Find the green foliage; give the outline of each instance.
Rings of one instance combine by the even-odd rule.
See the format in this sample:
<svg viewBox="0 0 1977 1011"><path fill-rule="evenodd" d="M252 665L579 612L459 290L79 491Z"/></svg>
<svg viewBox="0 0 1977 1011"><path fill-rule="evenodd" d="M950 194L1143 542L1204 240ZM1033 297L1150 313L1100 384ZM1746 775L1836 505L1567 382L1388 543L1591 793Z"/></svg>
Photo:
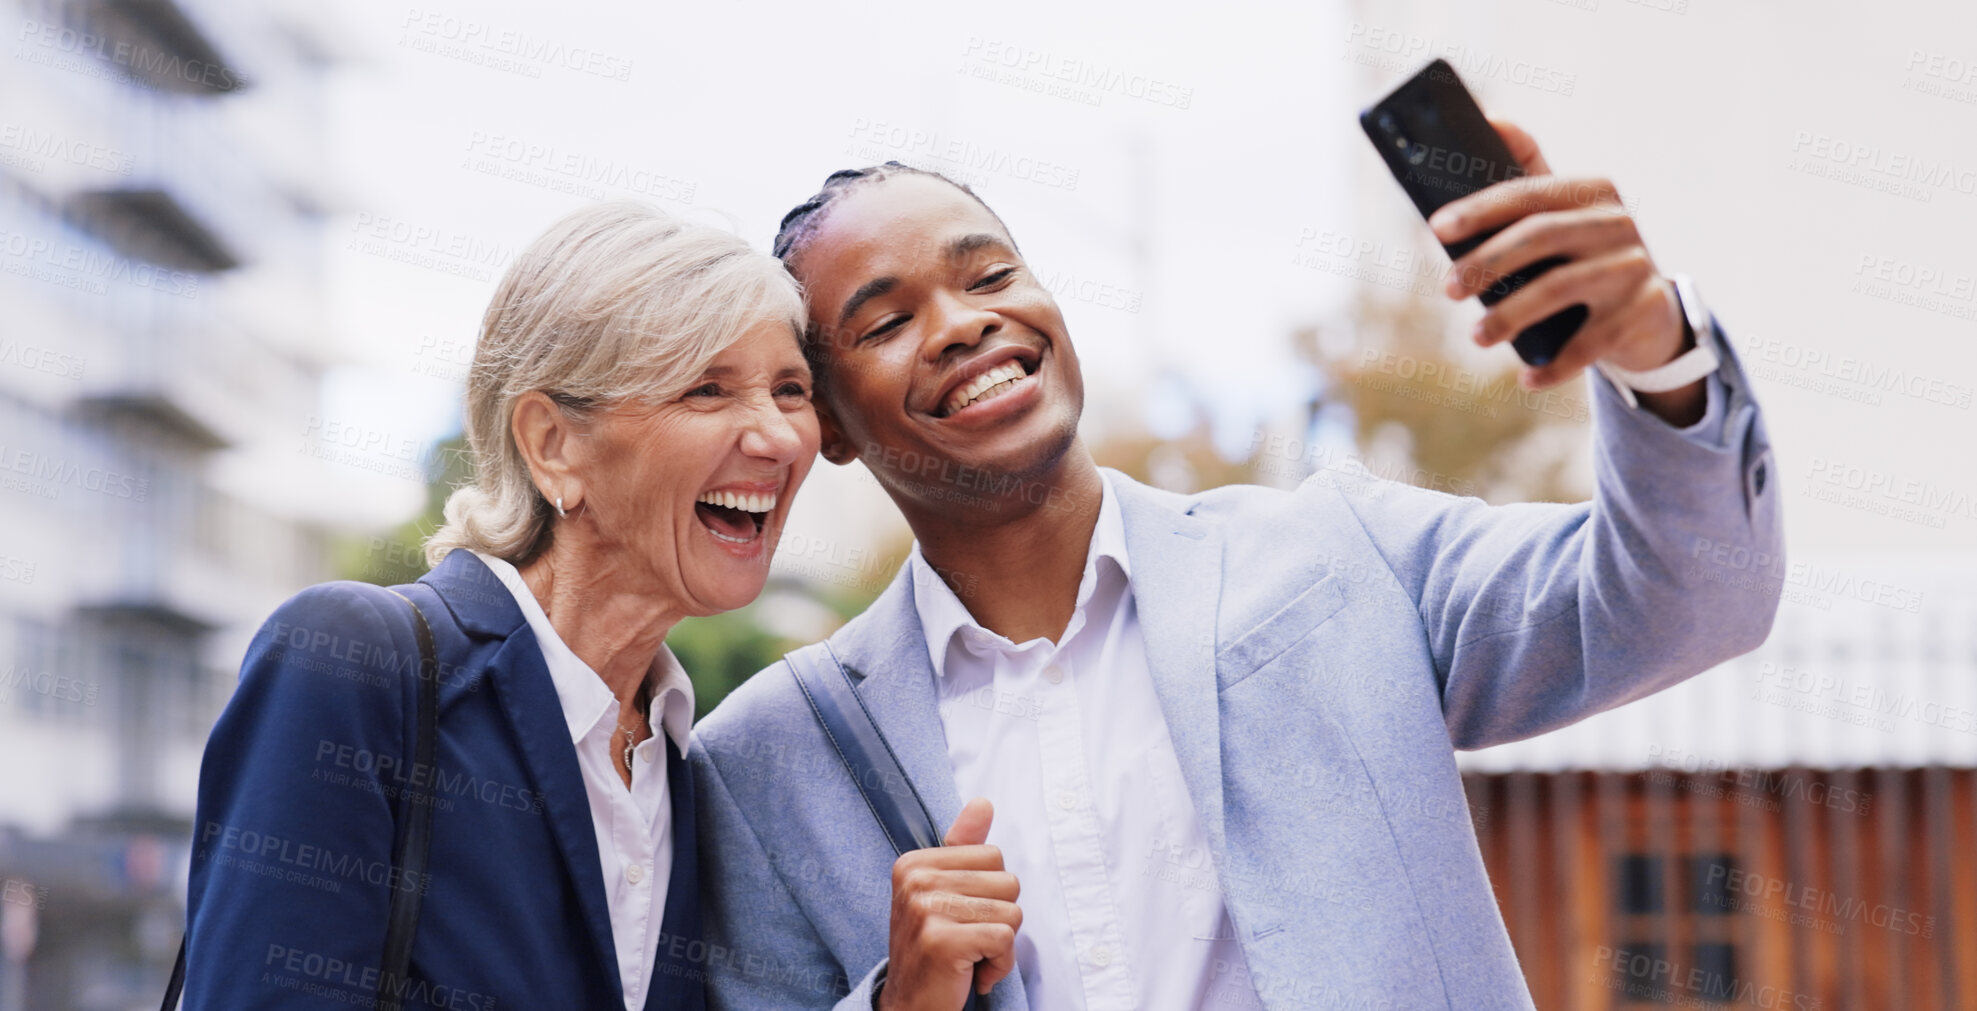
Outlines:
<svg viewBox="0 0 1977 1011"><path fill-rule="evenodd" d="M390 586L415 581L429 571L422 554L425 538L438 529L442 519L445 500L453 488L468 481L472 477L463 436L456 436L439 444L432 456L434 467L428 481L425 505L420 514L384 534L366 537L342 537L332 544L332 566L337 578Z"/></svg>
<svg viewBox="0 0 1977 1011"><path fill-rule="evenodd" d="M784 653L803 644L770 634L756 622L752 607L704 618L689 618L679 623L667 637L667 643L689 675L694 685L698 718L702 717L749 677L778 660Z"/></svg>

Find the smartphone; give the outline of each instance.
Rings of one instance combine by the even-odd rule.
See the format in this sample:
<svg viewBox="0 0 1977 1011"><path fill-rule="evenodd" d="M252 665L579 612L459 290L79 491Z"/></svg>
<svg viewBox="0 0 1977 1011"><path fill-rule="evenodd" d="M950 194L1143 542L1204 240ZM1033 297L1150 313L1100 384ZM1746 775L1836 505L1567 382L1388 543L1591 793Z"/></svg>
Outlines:
<svg viewBox="0 0 1977 1011"><path fill-rule="evenodd" d="M1425 219L1442 206L1484 188L1525 174L1448 62L1437 58L1359 116L1364 130L1399 183ZM1521 358L1530 365L1548 364L1590 315L1586 305L1573 305L1523 330L1511 343ZM1567 262L1566 257L1549 257L1525 266L1495 282L1478 296L1485 307L1494 305L1551 268ZM1502 229L1496 229L1444 246L1452 261L1460 258Z"/></svg>

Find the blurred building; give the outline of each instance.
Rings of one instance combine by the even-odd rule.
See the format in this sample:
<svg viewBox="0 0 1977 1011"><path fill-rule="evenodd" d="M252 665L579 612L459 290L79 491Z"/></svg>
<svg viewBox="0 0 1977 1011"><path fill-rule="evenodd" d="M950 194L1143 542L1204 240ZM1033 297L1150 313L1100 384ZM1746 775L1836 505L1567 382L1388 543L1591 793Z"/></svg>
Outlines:
<svg viewBox="0 0 1977 1011"><path fill-rule="evenodd" d="M1491 878L1539 1008L1603 1009L1725 1005L1789 1009L1955 1009L1977 1007L1977 870L1967 857L1977 846L1977 593L1956 569L1808 559L1777 572L1785 596L1773 635L1762 649L1665 692L1532 740L1459 756Z"/></svg>
<svg viewBox="0 0 1977 1011"><path fill-rule="evenodd" d="M199 0L20 0L5 31L14 52L0 62L0 345L0 761L8 770L0 780L0 1011L117 1008L145 1005L161 992L183 921L183 878L202 741L230 692L247 636L285 595L326 576L325 532L216 479L220 459L280 439L299 406L316 403L321 361L323 186L322 85L330 59L300 5ZM306 432L286 439L290 456Z"/></svg>

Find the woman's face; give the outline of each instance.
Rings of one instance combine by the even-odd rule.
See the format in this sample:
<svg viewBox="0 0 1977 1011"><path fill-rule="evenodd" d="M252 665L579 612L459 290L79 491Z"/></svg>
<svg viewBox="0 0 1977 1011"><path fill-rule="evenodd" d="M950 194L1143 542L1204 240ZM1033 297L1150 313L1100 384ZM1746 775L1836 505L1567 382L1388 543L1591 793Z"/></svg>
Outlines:
<svg viewBox="0 0 1977 1011"><path fill-rule="evenodd" d="M785 323L761 324L716 357L686 392L667 403L627 403L598 412L570 452L584 483L583 515L572 510L569 520L589 525L614 563L632 571L619 572L678 600L687 614L708 615L743 607L760 594L794 494L814 461L820 435L811 403L812 379L794 334Z"/></svg>

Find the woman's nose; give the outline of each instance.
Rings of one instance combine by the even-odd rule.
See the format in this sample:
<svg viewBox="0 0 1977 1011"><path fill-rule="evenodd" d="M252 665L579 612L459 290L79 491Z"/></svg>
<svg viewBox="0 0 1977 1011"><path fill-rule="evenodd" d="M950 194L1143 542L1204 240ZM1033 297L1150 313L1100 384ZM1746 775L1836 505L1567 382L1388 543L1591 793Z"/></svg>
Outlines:
<svg viewBox="0 0 1977 1011"><path fill-rule="evenodd" d="M758 402L749 413L747 426L742 434L741 449L746 455L775 461L779 464L787 464L794 461L804 450L804 438L797 424L797 416L769 397L762 402Z"/></svg>

